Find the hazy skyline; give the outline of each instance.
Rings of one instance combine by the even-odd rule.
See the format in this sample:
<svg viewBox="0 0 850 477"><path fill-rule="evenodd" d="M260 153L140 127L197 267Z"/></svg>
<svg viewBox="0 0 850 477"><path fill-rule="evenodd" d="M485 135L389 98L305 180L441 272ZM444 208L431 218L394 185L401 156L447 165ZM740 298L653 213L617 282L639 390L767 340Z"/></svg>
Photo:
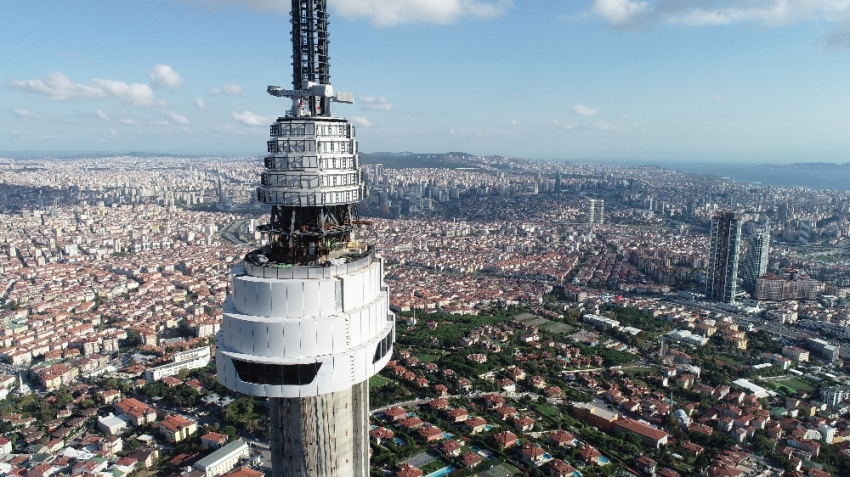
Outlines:
<svg viewBox="0 0 850 477"><path fill-rule="evenodd" d="M334 112L356 123L362 151L464 152L582 160L667 160L850 161L850 0L654 1L606 0L555 1L397 0L328 0L332 8L331 45L332 82L337 90L353 92L358 98L354 106L337 106ZM289 1L249 0L158 0L146 2L18 2L5 6L0 22L0 63L6 66L0 80L0 150L75 150L117 152L142 151L187 154L262 154L269 123L287 109L287 102L265 94L266 85L290 86Z"/></svg>

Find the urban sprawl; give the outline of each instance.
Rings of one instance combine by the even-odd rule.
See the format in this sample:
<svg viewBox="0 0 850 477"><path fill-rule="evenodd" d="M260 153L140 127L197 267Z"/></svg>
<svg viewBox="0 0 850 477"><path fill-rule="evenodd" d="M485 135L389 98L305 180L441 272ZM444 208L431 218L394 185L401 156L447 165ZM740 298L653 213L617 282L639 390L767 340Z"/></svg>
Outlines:
<svg viewBox="0 0 850 477"><path fill-rule="evenodd" d="M398 329L392 362L371 381L371 472L375 477L512 476L850 476L850 371L847 367L850 276L850 192L754 185L651 166L624 167L450 154L363 155L362 174L369 194L359 205L361 224L355 236L383 257ZM80 476L262 477L270 468L266 401L227 390L216 378L215 337L222 321L222 302L231 291L231 269L267 238L259 231L269 215L255 195L263 161L253 157L230 158L123 157L0 161L0 475L23 477Z"/></svg>

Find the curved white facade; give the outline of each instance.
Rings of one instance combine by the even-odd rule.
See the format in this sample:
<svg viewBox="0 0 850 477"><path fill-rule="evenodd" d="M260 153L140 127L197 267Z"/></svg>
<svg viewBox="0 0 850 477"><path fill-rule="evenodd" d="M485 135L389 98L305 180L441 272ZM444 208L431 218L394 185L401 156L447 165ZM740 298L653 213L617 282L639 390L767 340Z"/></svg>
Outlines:
<svg viewBox="0 0 850 477"><path fill-rule="evenodd" d="M287 268L259 267L245 263L237 265L232 271L232 294L225 301L223 322L216 338L216 357L219 381L230 389L251 395L279 398L311 397L346 390L378 373L389 361L394 340L394 316L389 312L388 289L383 283L383 260L371 254L352 263L333 267L297 267Z"/></svg>
<svg viewBox="0 0 850 477"><path fill-rule="evenodd" d="M296 206L329 206L355 203L363 199L364 187L359 168L355 128L342 118L324 118L313 117L302 119L281 118L270 127L271 140L267 142L268 155L265 160L266 172L262 173L261 184L257 191L259 201L271 205Z"/></svg>

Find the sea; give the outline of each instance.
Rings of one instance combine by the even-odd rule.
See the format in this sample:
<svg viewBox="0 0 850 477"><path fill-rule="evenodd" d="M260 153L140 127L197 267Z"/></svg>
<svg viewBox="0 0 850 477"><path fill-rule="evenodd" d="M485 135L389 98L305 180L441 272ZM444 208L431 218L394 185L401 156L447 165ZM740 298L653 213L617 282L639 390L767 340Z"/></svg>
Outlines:
<svg viewBox="0 0 850 477"><path fill-rule="evenodd" d="M850 169L838 170L826 170L772 167L758 164L738 163L696 163L684 162L648 162L644 165L655 165L689 173L710 174L738 182L782 187L799 187L840 191L850 190Z"/></svg>

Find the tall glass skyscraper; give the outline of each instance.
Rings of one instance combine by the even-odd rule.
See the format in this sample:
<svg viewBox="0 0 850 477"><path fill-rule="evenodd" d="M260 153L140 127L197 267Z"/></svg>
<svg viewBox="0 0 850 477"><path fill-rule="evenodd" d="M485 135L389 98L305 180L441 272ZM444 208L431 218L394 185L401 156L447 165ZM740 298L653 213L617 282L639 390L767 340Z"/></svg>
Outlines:
<svg viewBox="0 0 850 477"><path fill-rule="evenodd" d="M741 269L741 277L743 281L743 289L754 294L758 278L765 274L767 271L769 255L770 239L769 225L765 225L764 227L754 233L747 241L748 248L745 254Z"/></svg>
<svg viewBox="0 0 850 477"><path fill-rule="evenodd" d="M726 303L735 303L735 297L737 290L738 265L742 226L742 219L734 212L720 211L712 219L709 256L709 265L706 282L706 296L708 300Z"/></svg>

